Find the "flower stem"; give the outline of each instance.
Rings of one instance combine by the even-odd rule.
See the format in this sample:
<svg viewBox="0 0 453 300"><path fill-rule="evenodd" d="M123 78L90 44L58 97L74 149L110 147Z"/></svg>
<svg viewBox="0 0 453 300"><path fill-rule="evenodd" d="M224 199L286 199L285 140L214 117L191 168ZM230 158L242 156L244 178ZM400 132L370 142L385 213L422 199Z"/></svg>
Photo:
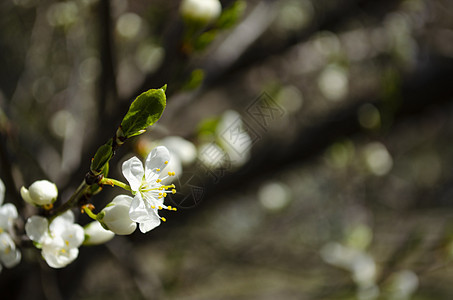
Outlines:
<svg viewBox="0 0 453 300"><path fill-rule="evenodd" d="M129 185L126 184L120 181L114 179L108 178L102 178L99 183L105 185L117 186L124 189L128 191L132 191Z"/></svg>
<svg viewBox="0 0 453 300"><path fill-rule="evenodd" d="M86 214L91 218L94 220L97 220L97 214L94 214L91 209L87 206L83 206L83 209Z"/></svg>

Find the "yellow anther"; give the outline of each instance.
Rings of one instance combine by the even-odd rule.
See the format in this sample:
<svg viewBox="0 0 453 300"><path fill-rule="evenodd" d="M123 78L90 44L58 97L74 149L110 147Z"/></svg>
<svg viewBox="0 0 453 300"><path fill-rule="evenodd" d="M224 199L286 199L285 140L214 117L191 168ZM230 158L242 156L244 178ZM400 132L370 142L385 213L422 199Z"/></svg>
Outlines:
<svg viewBox="0 0 453 300"><path fill-rule="evenodd" d="M167 193L163 193L163 197L166 197L167 195Z"/></svg>
<svg viewBox="0 0 453 300"><path fill-rule="evenodd" d="M158 199L162 199L163 197L162 196L158 196Z"/></svg>
<svg viewBox="0 0 453 300"><path fill-rule="evenodd" d="M156 182L159 183L163 180L160 179L157 179Z"/></svg>
<svg viewBox="0 0 453 300"><path fill-rule="evenodd" d="M63 253L66 253L66 250L65 249L61 249L62 254Z"/></svg>
<svg viewBox="0 0 453 300"><path fill-rule="evenodd" d="M65 243L68 247L69 245L69 241L65 240Z"/></svg>
<svg viewBox="0 0 453 300"><path fill-rule="evenodd" d="M171 184L170 187L175 188L175 185L173 184Z"/></svg>
<svg viewBox="0 0 453 300"><path fill-rule="evenodd" d="M153 209L157 208L153 205L150 207Z"/></svg>
<svg viewBox="0 0 453 300"><path fill-rule="evenodd" d="M166 222L166 218L162 217L161 216L161 220L164 222Z"/></svg>
<svg viewBox="0 0 453 300"><path fill-rule="evenodd" d="M43 208L46 210L51 210L53 208L53 204L51 203L52 204L47 204L43 205Z"/></svg>
<svg viewBox="0 0 453 300"><path fill-rule="evenodd" d="M174 194L176 193L176 189L172 189L171 193L172 191L172 194Z"/></svg>
<svg viewBox="0 0 453 300"><path fill-rule="evenodd" d="M167 164L170 162L166 161L163 163Z"/></svg>
<svg viewBox="0 0 453 300"><path fill-rule="evenodd" d="M177 208L172 208L173 211L177 211Z"/></svg>
<svg viewBox="0 0 453 300"><path fill-rule="evenodd" d="M162 195L161 191L159 194L158 192L158 195Z"/></svg>
<svg viewBox="0 0 453 300"><path fill-rule="evenodd" d="M158 209L161 210L162 210L162 206L159 206Z"/></svg>
<svg viewBox="0 0 453 300"><path fill-rule="evenodd" d="M168 172L168 175L171 176L172 176L172 172Z"/></svg>
<svg viewBox="0 0 453 300"><path fill-rule="evenodd" d="M155 170L158 172L162 171L158 168Z"/></svg>
<svg viewBox="0 0 453 300"><path fill-rule="evenodd" d="M172 210L172 207L171 206L167 206L168 211L169 210Z"/></svg>

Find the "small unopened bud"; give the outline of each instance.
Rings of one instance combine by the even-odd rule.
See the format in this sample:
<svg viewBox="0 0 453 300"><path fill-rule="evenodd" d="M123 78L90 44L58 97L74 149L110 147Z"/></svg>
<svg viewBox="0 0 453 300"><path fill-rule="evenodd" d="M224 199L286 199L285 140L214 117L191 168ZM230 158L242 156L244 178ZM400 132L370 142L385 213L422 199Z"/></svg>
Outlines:
<svg viewBox="0 0 453 300"><path fill-rule="evenodd" d="M105 229L107 229L119 235L128 235L134 232L137 226L135 222L130 219L129 214L129 209L132 201L131 197L124 195L120 195L115 197L112 202L107 205L98 215L97 219Z"/></svg>
<svg viewBox="0 0 453 300"><path fill-rule="evenodd" d="M33 183L29 188L22 187L20 191L23 200L33 205L38 206L48 206L53 203L54 203L57 198L58 194L58 190L56 185L49 181L45 180L41 180Z"/></svg>
<svg viewBox="0 0 453 300"><path fill-rule="evenodd" d="M180 7L180 12L182 16L186 22L190 22L197 23L201 25L206 25L216 20L219 16L222 8L219 0L183 0Z"/></svg>
<svg viewBox="0 0 453 300"><path fill-rule="evenodd" d="M84 244L85 245L97 245L102 244L107 242L113 238L115 234L111 231L109 230L105 230L102 226L98 221L94 221L84 226L85 239Z"/></svg>

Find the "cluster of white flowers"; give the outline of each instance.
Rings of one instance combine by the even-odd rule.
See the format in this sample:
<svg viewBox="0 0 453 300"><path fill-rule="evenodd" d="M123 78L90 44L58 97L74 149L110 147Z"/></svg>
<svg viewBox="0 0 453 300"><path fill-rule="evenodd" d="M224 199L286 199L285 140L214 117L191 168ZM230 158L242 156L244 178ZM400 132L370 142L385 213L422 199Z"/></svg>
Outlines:
<svg viewBox="0 0 453 300"><path fill-rule="evenodd" d="M163 181L176 174L173 172L168 172L164 174L163 171L170 162L170 153L166 147L162 146L158 146L152 150L146 158L144 168L142 163L137 157L133 157L123 163L122 168L123 174L128 181L134 197L123 195L117 196L107 207L103 209L98 218L105 228L121 235L132 233L136 227L137 222L141 232L145 233L160 225L165 218L159 216L158 211L163 209L172 210L176 210L176 208L164 205L164 199L170 193L176 193L174 184L164 186Z"/></svg>
<svg viewBox="0 0 453 300"><path fill-rule="evenodd" d="M97 215L83 208L90 216L96 220L83 227L75 223L75 216L71 210L49 217L34 215L27 219L25 226L25 234L34 242L34 246L41 250L41 254L49 266L55 268L63 268L76 259L81 245L96 245L104 243L113 238L115 234L126 235L133 233L136 229L138 223L141 232L145 233L153 229L165 221L164 217L159 216L159 210L165 209L173 211L177 209L166 205L164 201L168 194L176 192L174 184L167 184L169 178L175 176L175 172L162 172L168 166L172 157L168 149L164 146L158 146L149 153L144 164L135 156L123 163L122 171L129 185L110 179L131 192L134 196L120 195L116 197ZM0 271L3 266L10 268L18 264L21 259L21 253L15 243L14 223L18 216L17 208L11 203L3 204L5 189L4 183L0 179ZM28 188L22 187L20 191L23 200L32 205L48 211L52 209L54 203L58 197L58 191L55 184L46 180L40 180L31 184ZM173 156L179 164L194 159L197 150L193 149L192 158L188 157L185 151L178 151L179 140L171 139L165 141L179 153Z"/></svg>
<svg viewBox="0 0 453 300"><path fill-rule="evenodd" d="M3 204L5 193L5 188L4 184L0 179L0 263L0 271L3 265L8 268L14 267L20 262L21 258L21 252L17 249L14 241L11 235L13 224L18 215L16 207L10 203Z"/></svg>
<svg viewBox="0 0 453 300"><path fill-rule="evenodd" d="M57 217L49 224L49 222L46 218L39 216L33 216L27 220L25 227L26 233L31 240L35 242L37 247L42 249L42 255L48 264L50 266L54 268L62 268L66 266L77 258L79 252L78 247L84 242L84 229L79 225L74 223L74 214L70 211L68 211Z"/></svg>

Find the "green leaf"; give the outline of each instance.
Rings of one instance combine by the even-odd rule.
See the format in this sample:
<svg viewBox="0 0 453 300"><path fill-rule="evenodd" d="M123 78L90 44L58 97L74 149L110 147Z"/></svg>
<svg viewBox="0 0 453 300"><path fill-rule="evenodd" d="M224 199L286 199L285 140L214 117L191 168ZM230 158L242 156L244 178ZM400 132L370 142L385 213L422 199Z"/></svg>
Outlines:
<svg viewBox="0 0 453 300"><path fill-rule="evenodd" d="M203 50L213 42L218 33L218 31L214 29L212 29L202 34L197 38L195 40L193 44L193 46L196 51L200 51Z"/></svg>
<svg viewBox="0 0 453 300"><path fill-rule="evenodd" d="M106 165L112 157L113 155L112 143L112 139L110 139L107 143L99 147L91 163L90 169L93 173L93 174L97 175L101 173Z"/></svg>
<svg viewBox="0 0 453 300"><path fill-rule="evenodd" d="M220 121L220 117L213 117L215 118L210 118L202 120L198 126L198 135L200 139L207 139L214 138L215 136L217 127Z"/></svg>
<svg viewBox="0 0 453 300"><path fill-rule="evenodd" d="M233 27L238 21L243 14L245 10L246 6L246 2L244 1L238 0L228 8L222 11L222 13L216 23L215 27L219 28L220 29L227 29Z"/></svg>
<svg viewBox="0 0 453 300"><path fill-rule="evenodd" d="M184 84L183 89L188 90L193 90L199 87L202 83L205 75L203 70L199 69L195 69L190 75L190 77L186 83Z"/></svg>
<svg viewBox="0 0 453 300"><path fill-rule="evenodd" d="M122 132L124 137L127 138L143 133L147 127L152 125L159 120L166 106L166 97L165 93L166 89L166 85L159 89L151 89L143 93L136 98L131 105L127 113L121 123Z"/></svg>

